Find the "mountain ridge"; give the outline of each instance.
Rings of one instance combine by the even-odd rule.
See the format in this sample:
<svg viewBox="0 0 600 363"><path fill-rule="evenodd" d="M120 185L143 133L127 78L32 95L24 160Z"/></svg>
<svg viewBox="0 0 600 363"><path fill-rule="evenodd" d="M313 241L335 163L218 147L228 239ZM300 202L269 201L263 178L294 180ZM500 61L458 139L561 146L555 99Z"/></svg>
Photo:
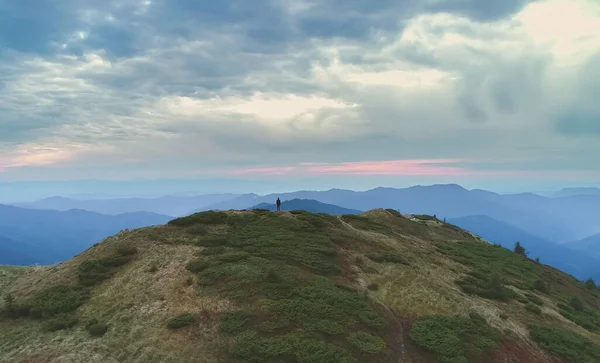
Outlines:
<svg viewBox="0 0 600 363"><path fill-rule="evenodd" d="M160 215L148 212L135 212L116 215L105 215L94 212L74 209L63 211L26 209L14 206L0 204L0 234L12 242L5 242L5 249L9 249L18 254L19 264L52 264L68 259L101 240L122 230L165 223L173 217ZM18 263L4 253L0 258L0 264ZM25 255L32 258L28 260L24 260Z"/></svg>
<svg viewBox="0 0 600 363"><path fill-rule="evenodd" d="M281 210L286 211L301 210L313 213L325 213L333 215L352 214L359 214L363 211L344 208L330 204L322 203L318 201L310 199L300 199L296 198L296 199L287 200L281 203ZM248 209L266 209L272 211L276 211L276 204L261 203Z"/></svg>
<svg viewBox="0 0 600 363"><path fill-rule="evenodd" d="M599 292L564 273L474 237L471 233L427 215L415 215L409 220L393 210L376 209L357 215L336 216L318 215L301 211L274 213L260 210L250 211L204 212L172 220L166 225L122 231L59 265L24 269L0 267L0 305L1 355L9 362L62 360L101 362L113 360L155 362L215 362L264 361L336 363L459 362L591 362L600 356Z"/></svg>

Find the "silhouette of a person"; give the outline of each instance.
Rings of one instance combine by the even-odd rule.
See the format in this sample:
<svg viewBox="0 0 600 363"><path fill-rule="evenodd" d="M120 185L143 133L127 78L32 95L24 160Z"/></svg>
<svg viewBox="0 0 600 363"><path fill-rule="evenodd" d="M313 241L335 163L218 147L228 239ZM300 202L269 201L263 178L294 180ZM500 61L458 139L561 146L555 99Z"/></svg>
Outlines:
<svg viewBox="0 0 600 363"><path fill-rule="evenodd" d="M278 198L276 202L277 209L278 213L280 210L281 202L279 198Z"/></svg>

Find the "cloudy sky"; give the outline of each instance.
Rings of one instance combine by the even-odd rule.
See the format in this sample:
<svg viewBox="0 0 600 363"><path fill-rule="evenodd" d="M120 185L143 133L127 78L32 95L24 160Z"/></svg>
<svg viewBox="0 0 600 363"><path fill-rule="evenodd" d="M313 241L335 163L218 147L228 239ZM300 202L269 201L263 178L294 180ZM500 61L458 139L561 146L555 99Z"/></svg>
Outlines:
<svg viewBox="0 0 600 363"><path fill-rule="evenodd" d="M226 0L24 0L0 2L0 182L76 180L205 179L285 182L288 188L334 184L346 187L385 184L453 182L481 187L505 185L600 185L600 2L593 0L377 0Z"/></svg>

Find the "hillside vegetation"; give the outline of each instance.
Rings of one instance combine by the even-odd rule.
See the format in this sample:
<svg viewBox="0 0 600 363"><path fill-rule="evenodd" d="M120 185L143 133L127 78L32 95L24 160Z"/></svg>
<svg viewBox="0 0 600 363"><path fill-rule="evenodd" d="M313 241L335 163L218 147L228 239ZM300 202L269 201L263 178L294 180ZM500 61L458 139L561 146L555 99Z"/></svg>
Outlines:
<svg viewBox="0 0 600 363"><path fill-rule="evenodd" d="M265 210L198 213L171 221L166 225L121 232L60 265L30 268L0 267L0 332L0 362L297 362L301 363L400 362L600 362L600 294L593 282L583 283L559 271L489 243L468 232L429 216L413 216L409 220L393 210L375 210L358 215L334 216L297 211L275 213Z"/></svg>

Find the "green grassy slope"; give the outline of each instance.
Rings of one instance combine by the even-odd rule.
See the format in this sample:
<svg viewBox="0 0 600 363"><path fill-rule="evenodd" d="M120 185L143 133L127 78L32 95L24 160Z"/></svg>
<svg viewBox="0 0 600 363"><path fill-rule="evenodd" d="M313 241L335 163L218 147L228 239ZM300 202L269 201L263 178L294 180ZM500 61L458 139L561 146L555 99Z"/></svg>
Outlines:
<svg viewBox="0 0 600 363"><path fill-rule="evenodd" d="M588 286L556 270L490 244L461 229L424 215L408 219L391 210L375 210L359 215L332 216L296 211L279 213L259 211L204 212L171 221L168 225L121 232L60 265L25 269L0 267L0 332L0 361L5 362L370 362L600 362L600 292L593 286Z"/></svg>

